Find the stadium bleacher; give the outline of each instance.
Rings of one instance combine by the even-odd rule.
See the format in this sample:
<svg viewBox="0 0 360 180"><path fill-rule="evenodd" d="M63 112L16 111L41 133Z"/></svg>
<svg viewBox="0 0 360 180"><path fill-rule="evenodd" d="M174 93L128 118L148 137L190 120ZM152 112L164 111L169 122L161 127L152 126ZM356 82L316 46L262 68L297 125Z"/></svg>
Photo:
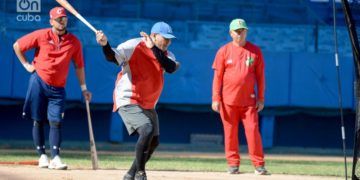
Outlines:
<svg viewBox="0 0 360 180"><path fill-rule="evenodd" d="M238 0L164 0L142 1L126 0L122 1L112 0L99 0L88 3L81 1L71 1L74 7L96 28L105 32L113 47L120 43L132 38L139 37L139 31L149 32L153 23L161 20L169 23L173 28L174 33L177 37L170 48L181 63L181 69L173 75L165 76L166 82L159 103L168 104L205 105L208 109L211 102L211 87L213 71L211 65L217 49L222 45L230 41L228 26L231 19L236 18L244 18L249 25L248 40L261 47L264 54L266 65L266 107L275 108L287 107L296 108L326 108L335 109L338 105L337 101L334 59L334 49L331 2L320 3L316 2L299 0L260 0L256 1ZM15 17L25 14L16 12L15 0L6 0L0 3L0 38L5 41L0 47L1 54L0 69L0 76L7 78L0 79L0 98L19 99L24 98L28 75L16 58L11 47L15 40L23 35L40 28L49 27L48 17L48 10L58 5L55 1L47 0L42 0L41 13L33 13L42 17L40 22L18 22ZM69 14L69 31L75 34L82 41L87 71L88 88L94 93L93 103L111 104L115 78L119 68L110 63L104 63L104 57L92 31L73 16ZM342 73L344 101L344 108L350 109L354 107L352 83L354 79L353 74L352 55L349 37L341 10L338 4L337 12L338 27L337 31L340 63L343 69ZM68 100L81 102L81 94L72 68L67 84ZM359 5L351 7L357 10L353 14L359 25L360 14ZM30 59L33 52L26 54ZM101 87L98 82L102 82Z"/></svg>
<svg viewBox="0 0 360 180"><path fill-rule="evenodd" d="M318 52L323 53L331 53L335 52L334 46L333 35L334 31L332 27L328 27L320 26L319 29L318 34L319 32L318 39ZM338 42L337 40L338 46L338 52L341 54L347 55L351 55L352 54L350 41L348 32L346 28L344 27L340 27L338 28L337 29L337 36Z"/></svg>
<svg viewBox="0 0 360 180"><path fill-rule="evenodd" d="M139 36L139 31L149 31L153 22L164 20L171 24L178 39L172 43L177 47L200 49L216 49L230 40L227 30L229 21L235 17L242 17L248 21L249 27L248 39L261 47L264 51L285 52L300 52L333 53L331 21L331 1L324 2L308 1L265 0L253 2L242 0L227 0L227 4L217 0L203 1L176 0L138 1L125 0L121 2L114 0L106 1L102 0L87 5L77 1L72 4L97 28L102 30L113 40L118 43L130 38ZM11 0L6 0L1 4L0 23L2 32L12 34L6 29L25 29L29 31L49 26L47 19L48 15L46 10L56 5L54 1L42 0L41 22L16 22L16 8ZM92 32L72 16L69 21L69 26L73 32L79 36L85 46L97 46ZM338 28L338 37L339 52L350 56L351 52L346 28ZM354 17L360 17L360 12L355 11ZM338 3L337 10L342 11ZM358 5L351 8L359 9Z"/></svg>

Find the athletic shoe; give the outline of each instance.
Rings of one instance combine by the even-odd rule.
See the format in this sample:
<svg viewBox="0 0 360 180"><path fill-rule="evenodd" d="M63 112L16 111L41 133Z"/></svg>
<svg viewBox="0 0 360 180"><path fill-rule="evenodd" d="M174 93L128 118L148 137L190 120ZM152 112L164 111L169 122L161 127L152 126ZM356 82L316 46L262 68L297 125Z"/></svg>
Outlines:
<svg viewBox="0 0 360 180"><path fill-rule="evenodd" d="M51 169L61 170L65 170L67 169L67 165L62 163L60 158L58 155L56 156L51 160L49 165L48 168Z"/></svg>
<svg viewBox="0 0 360 180"><path fill-rule="evenodd" d="M228 173L231 174L239 174L240 172L239 171L239 167L237 166L230 166L228 169Z"/></svg>
<svg viewBox="0 0 360 180"><path fill-rule="evenodd" d="M140 171L136 172L135 176L135 180L147 180L147 177L145 172L143 171Z"/></svg>
<svg viewBox="0 0 360 180"><path fill-rule="evenodd" d="M123 180L134 180L134 177L131 175L127 173L126 173L123 178Z"/></svg>
<svg viewBox="0 0 360 180"><path fill-rule="evenodd" d="M260 167L256 167L254 171L255 174L258 175L270 175L270 174L266 169L264 166L258 166Z"/></svg>
<svg viewBox="0 0 360 180"><path fill-rule="evenodd" d="M48 158L46 154L42 154L39 159L38 162L38 167L41 168L48 168L49 164Z"/></svg>

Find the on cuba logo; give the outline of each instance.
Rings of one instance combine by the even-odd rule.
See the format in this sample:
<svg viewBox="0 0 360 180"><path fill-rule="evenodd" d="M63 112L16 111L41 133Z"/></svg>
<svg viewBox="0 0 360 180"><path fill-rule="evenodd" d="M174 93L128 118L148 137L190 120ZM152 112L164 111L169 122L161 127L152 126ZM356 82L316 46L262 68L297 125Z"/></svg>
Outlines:
<svg viewBox="0 0 360 180"><path fill-rule="evenodd" d="M16 3L16 9L19 14L16 17L17 21L41 21L41 19L40 15L36 14L29 14L32 13L37 13L41 12L41 0L17 0Z"/></svg>

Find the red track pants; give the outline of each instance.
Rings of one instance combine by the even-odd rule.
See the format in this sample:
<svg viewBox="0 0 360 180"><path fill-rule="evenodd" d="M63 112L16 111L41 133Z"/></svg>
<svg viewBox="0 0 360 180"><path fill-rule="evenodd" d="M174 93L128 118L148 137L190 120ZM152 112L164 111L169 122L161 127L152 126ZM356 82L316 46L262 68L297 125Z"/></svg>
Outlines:
<svg viewBox="0 0 360 180"><path fill-rule="evenodd" d="M220 112L224 130L225 150L225 155L227 160L228 166L239 166L240 164L239 146L238 131L240 122L243 124L245 131L246 138L248 146L249 156L252 162L255 167L264 166L264 156L261 137L259 131L259 125L257 109L251 106L243 107L227 105L222 102Z"/></svg>

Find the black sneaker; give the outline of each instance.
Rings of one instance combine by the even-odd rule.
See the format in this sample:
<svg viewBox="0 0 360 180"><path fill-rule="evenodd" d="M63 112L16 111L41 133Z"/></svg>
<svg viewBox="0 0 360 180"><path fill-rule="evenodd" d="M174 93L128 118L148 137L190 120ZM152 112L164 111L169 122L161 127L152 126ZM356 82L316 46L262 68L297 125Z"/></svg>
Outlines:
<svg viewBox="0 0 360 180"><path fill-rule="evenodd" d="M134 180L134 177L131 175L127 173L126 173L123 178L123 180Z"/></svg>
<svg viewBox="0 0 360 180"><path fill-rule="evenodd" d="M147 180L147 177L145 172L143 171L140 171L136 172L135 176L135 180Z"/></svg>
<svg viewBox="0 0 360 180"><path fill-rule="evenodd" d="M239 171L239 167L237 166L230 166L228 169L228 173L231 174L239 174L240 172Z"/></svg>

